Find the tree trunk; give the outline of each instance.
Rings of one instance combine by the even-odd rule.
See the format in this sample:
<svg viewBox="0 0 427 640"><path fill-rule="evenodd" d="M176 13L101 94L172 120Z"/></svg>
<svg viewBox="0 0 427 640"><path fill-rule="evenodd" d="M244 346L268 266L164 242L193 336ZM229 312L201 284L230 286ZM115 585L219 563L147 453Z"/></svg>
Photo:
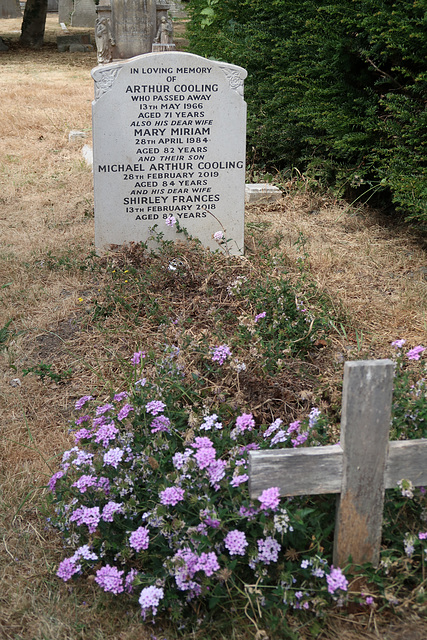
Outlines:
<svg viewBox="0 0 427 640"><path fill-rule="evenodd" d="M43 43L47 10L47 0L27 0L25 8L21 31L20 44L33 49L40 49Z"/></svg>

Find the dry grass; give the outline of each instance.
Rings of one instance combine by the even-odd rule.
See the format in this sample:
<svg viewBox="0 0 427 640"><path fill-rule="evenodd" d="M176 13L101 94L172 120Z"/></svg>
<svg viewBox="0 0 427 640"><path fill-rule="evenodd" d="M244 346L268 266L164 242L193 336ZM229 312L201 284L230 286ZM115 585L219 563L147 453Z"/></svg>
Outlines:
<svg viewBox="0 0 427 640"><path fill-rule="evenodd" d="M64 585L55 578L55 567L61 555L61 541L45 527L43 505L44 483L56 466L57 457L70 444L67 425L75 398L95 389L100 397L108 391L108 380L120 381L117 362L141 342L141 335L131 327L98 327L88 324L89 303L103 277L72 266L72 260L89 255L93 248L93 201L91 173L82 158L81 143L70 143L67 136L72 128L87 132L90 140L93 85L89 71L96 63L95 53L60 54L49 44L38 54L19 51L14 44L19 36L20 21L0 20L0 35L12 44L9 52L0 53L2 65L0 80L2 115L0 122L0 331L10 319L14 335L0 355L0 634L1 640L74 640L95 639L145 640L152 632L140 625L137 612L110 608L109 601L89 584ZM338 326L331 349L321 361L332 381L341 378L342 360L349 352L372 357L388 355L391 340L404 336L411 346L426 340L427 285L425 240L405 229L390 225L379 213L365 208L357 213L344 204L288 186L280 204L247 208L247 222L262 230L267 242L278 232L283 233L282 248L288 257L289 272L296 272L297 244L301 234L305 239L312 275L319 287L327 293L338 311L352 320L343 329ZM366 638L421 640L427 638L427 627L417 620L401 628L396 620L379 629L380 620L357 619L327 636L347 640ZM58 371L73 367L73 377L64 384L42 383L33 376L23 377L23 368L42 362L53 363ZM53 14L48 16L47 41L52 44L60 31ZM49 254L68 258L51 271L45 267ZM248 235L248 252L253 249Z"/></svg>

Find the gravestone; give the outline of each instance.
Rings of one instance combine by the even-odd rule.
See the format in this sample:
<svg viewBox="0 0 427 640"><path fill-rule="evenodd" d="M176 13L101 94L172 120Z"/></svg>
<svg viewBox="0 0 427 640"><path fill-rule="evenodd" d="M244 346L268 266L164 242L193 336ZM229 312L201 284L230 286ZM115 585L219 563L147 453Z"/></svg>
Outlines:
<svg viewBox="0 0 427 640"><path fill-rule="evenodd" d="M0 0L0 19L18 18L22 16L21 6L20 8L19 0Z"/></svg>
<svg viewBox="0 0 427 640"><path fill-rule="evenodd" d="M144 54L125 63L113 63L95 68L91 73L95 83L95 99L93 103L93 130L95 213L95 245L100 251L112 244L146 241L150 238L150 228L156 225L168 241L177 238L176 229L164 223L172 214L187 231L211 249L227 246L231 254L243 253L246 109L243 97L243 86L247 73L243 68L181 52ZM221 244L221 231L230 242Z"/></svg>
<svg viewBox="0 0 427 640"><path fill-rule="evenodd" d="M73 0L58 0L58 19L59 23L70 24L71 22L71 16L73 12L74 6Z"/></svg>
<svg viewBox="0 0 427 640"><path fill-rule="evenodd" d="M71 15L71 25L74 27L94 27L96 18L96 6L94 0L74 0L74 9Z"/></svg>
<svg viewBox="0 0 427 640"><path fill-rule="evenodd" d="M112 16L112 33L115 44L113 48L113 59L126 59L150 52L157 31L156 14L157 10L156 5L156 0L112 0L111 4Z"/></svg>

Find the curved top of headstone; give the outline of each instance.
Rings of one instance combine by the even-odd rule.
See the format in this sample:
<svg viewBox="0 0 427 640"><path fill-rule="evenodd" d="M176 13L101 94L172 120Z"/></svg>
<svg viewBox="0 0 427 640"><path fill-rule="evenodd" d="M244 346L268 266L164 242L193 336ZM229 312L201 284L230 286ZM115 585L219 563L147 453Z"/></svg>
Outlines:
<svg viewBox="0 0 427 640"><path fill-rule="evenodd" d="M228 81L229 87L235 91L243 98L244 81L247 76L247 71L239 66L224 62L207 59L191 53L174 51L170 52L147 53L137 56L125 61L119 61L101 65L92 69L91 74L95 84L95 102L111 88L117 79L122 68L126 67L146 71L150 70L150 73L140 73L147 79L151 76L155 77L158 70L166 77L168 68L171 72L170 76L174 76L173 69L183 69L182 74L186 76L194 72L194 78L211 77L216 70L220 70Z"/></svg>

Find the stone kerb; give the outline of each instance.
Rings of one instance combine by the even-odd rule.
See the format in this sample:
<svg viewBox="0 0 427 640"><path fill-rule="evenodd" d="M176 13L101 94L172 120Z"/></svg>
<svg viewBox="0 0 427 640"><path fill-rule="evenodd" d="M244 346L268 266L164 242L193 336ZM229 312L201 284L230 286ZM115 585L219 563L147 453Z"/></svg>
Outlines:
<svg viewBox="0 0 427 640"><path fill-rule="evenodd" d="M243 84L247 74L243 68L180 52L148 53L128 61L99 66L91 72L96 85L93 107L94 179L95 201L95 245L101 251L111 245L150 240L150 229L156 224L167 241L177 238L176 229L166 225L165 221L172 215L195 237L208 247L216 250L219 245L212 235L224 230L230 252L237 255L243 252L244 230L246 104L243 98Z"/></svg>

